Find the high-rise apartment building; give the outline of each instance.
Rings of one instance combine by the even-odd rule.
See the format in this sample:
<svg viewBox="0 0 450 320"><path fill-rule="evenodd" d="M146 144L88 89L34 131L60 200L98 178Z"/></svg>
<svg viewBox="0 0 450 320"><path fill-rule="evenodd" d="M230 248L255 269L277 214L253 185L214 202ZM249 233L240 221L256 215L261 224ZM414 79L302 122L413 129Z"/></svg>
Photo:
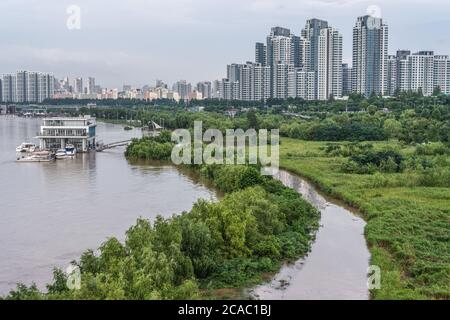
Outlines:
<svg viewBox="0 0 450 320"><path fill-rule="evenodd" d="M387 89L386 94L389 96L394 96L396 93L398 85L397 79L398 77L398 68L397 57L394 55L389 55L387 59Z"/></svg>
<svg viewBox="0 0 450 320"><path fill-rule="evenodd" d="M352 69L349 65L345 63L346 64L342 64L342 94L343 96L347 96L351 94L352 92Z"/></svg>
<svg viewBox="0 0 450 320"><path fill-rule="evenodd" d="M2 97L0 101L5 102L28 103L36 103L41 102L48 98L52 98L54 93L54 78L52 74L26 71L19 71L14 74L6 74L1 77L1 87Z"/></svg>
<svg viewBox="0 0 450 320"><path fill-rule="evenodd" d="M316 18L307 20L305 27L301 32L302 38L309 42L309 56L306 62L307 71L318 72L319 60L319 40L320 34L322 29L328 28L328 22L323 20L318 19L314 19Z"/></svg>
<svg viewBox="0 0 450 320"><path fill-rule="evenodd" d="M441 92L447 95L450 95L450 60L448 55L436 55L434 58L434 88L440 88Z"/></svg>
<svg viewBox="0 0 450 320"><path fill-rule="evenodd" d="M80 77L74 79L73 89L74 93L79 94L83 94L83 79Z"/></svg>
<svg viewBox="0 0 450 320"><path fill-rule="evenodd" d="M15 90L16 94L14 103L15 102L22 103L28 102L28 75L29 75L27 71L19 71L16 73L15 82Z"/></svg>
<svg viewBox="0 0 450 320"><path fill-rule="evenodd" d="M336 28L325 28L320 30L319 40L318 55L317 89L317 100L326 100L332 97L342 97L342 36Z"/></svg>
<svg viewBox="0 0 450 320"><path fill-rule="evenodd" d="M16 82L15 75L10 74L6 74L2 76L2 102L16 102Z"/></svg>
<svg viewBox="0 0 450 320"><path fill-rule="evenodd" d="M86 83L86 88L85 93L88 94L94 94L96 93L95 88L95 78L93 77L88 77Z"/></svg>
<svg viewBox="0 0 450 320"><path fill-rule="evenodd" d="M381 18L372 17L368 16L359 17L353 30L353 77L352 84L353 90L357 93L369 96L374 93L386 95L387 91L387 70L388 48L388 26L384 24Z"/></svg>
<svg viewBox="0 0 450 320"><path fill-rule="evenodd" d="M220 99L229 100L239 100L239 92L240 90L239 85L239 81L237 81L233 82L228 79L224 78L220 83L219 89L219 93Z"/></svg>
<svg viewBox="0 0 450 320"><path fill-rule="evenodd" d="M449 89L450 70L449 57L444 55L435 55L433 51L420 51L413 54L408 50L399 50L395 56L389 56L388 63L388 86L390 95L394 95L396 91L401 91L405 92L409 91L418 93L419 91L425 96L431 96L435 89L439 87L442 93L446 94L450 94Z"/></svg>
<svg viewBox="0 0 450 320"><path fill-rule="evenodd" d="M408 56L410 89L410 90L414 92L422 92L424 96L432 96L434 89L434 52L430 51L421 51Z"/></svg>
<svg viewBox="0 0 450 320"><path fill-rule="evenodd" d="M299 98L310 101L316 99L315 80L315 73L310 71L304 71L297 69L288 73L288 97L295 98Z"/></svg>
<svg viewBox="0 0 450 320"><path fill-rule="evenodd" d="M253 63L249 62L245 63L247 64L240 65L239 70L239 77L240 81L239 82L240 86L239 91L239 95L238 99L241 100L248 101L252 101L253 99L253 94L254 90L253 85L254 85L253 76L254 76L253 71Z"/></svg>
<svg viewBox="0 0 450 320"><path fill-rule="evenodd" d="M297 54L292 52L295 47L292 43L293 37L289 29L281 27L273 27L270 34L267 37L267 65L271 67L272 78L271 81L272 98L283 98L287 97L287 71L294 68L294 58Z"/></svg>
<svg viewBox="0 0 450 320"><path fill-rule="evenodd" d="M263 43L258 42L255 46L255 63L260 64L263 66L266 66L267 64L267 46Z"/></svg>
<svg viewBox="0 0 450 320"><path fill-rule="evenodd" d="M197 91L198 92L202 94L203 99L210 99L212 96L212 86L211 82L206 81L204 82L199 82L196 87Z"/></svg>
<svg viewBox="0 0 450 320"><path fill-rule="evenodd" d="M52 98L54 94L55 83L55 79L53 75L52 74L44 73L39 73L38 78L38 95L37 100L38 102L42 102L46 99Z"/></svg>
<svg viewBox="0 0 450 320"><path fill-rule="evenodd" d="M271 67L260 64L255 64L252 66L253 88L253 100L257 101L266 100L271 97Z"/></svg>
<svg viewBox="0 0 450 320"><path fill-rule="evenodd" d="M395 85L396 91L410 91L410 74L409 61L408 57L411 55L411 51L407 50L398 50L396 56L396 81ZM395 86L391 84L390 87Z"/></svg>
<svg viewBox="0 0 450 320"><path fill-rule="evenodd" d="M234 63L227 66L227 79L228 79L232 82L240 81L240 71L241 65L239 64Z"/></svg>
<svg viewBox="0 0 450 320"><path fill-rule="evenodd" d="M192 89L192 87L190 83L186 83L188 82L185 80L181 80L177 82L176 82L173 87L173 91L177 92L178 93L181 100L188 100L189 98L189 94L191 93Z"/></svg>
<svg viewBox="0 0 450 320"><path fill-rule="evenodd" d="M273 98L280 99L286 99L288 96L288 74L294 71L295 69L293 64L283 63L279 63L274 66L273 71L273 80L272 84L273 88Z"/></svg>

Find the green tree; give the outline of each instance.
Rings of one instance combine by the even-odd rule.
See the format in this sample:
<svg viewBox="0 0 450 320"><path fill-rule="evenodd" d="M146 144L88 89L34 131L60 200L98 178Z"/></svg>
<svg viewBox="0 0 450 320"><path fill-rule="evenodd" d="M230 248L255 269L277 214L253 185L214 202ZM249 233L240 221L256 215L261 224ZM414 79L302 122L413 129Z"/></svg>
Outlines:
<svg viewBox="0 0 450 320"><path fill-rule="evenodd" d="M397 139L401 137L402 131L403 130L402 126L400 122L394 119L388 119L384 122L383 129L387 137L391 139Z"/></svg>

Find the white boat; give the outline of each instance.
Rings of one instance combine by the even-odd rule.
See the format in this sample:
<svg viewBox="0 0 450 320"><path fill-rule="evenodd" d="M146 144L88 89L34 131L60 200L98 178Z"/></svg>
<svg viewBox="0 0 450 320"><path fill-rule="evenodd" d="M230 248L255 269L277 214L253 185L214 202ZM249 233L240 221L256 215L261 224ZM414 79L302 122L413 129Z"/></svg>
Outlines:
<svg viewBox="0 0 450 320"><path fill-rule="evenodd" d="M37 152L32 152L31 154L19 156L17 159L18 162L49 162L54 160L54 155L52 152L48 151L35 151Z"/></svg>
<svg viewBox="0 0 450 320"><path fill-rule="evenodd" d="M66 155L70 157L74 157L76 155L77 151L77 150L74 145L70 144L67 144L65 148Z"/></svg>
<svg viewBox="0 0 450 320"><path fill-rule="evenodd" d="M23 142L20 146L16 147L16 152L19 153L25 152L28 153L34 152L36 149L36 144L27 142Z"/></svg>
<svg viewBox="0 0 450 320"><path fill-rule="evenodd" d="M65 149L58 149L56 152L55 157L56 155L56 159L66 159L68 156Z"/></svg>

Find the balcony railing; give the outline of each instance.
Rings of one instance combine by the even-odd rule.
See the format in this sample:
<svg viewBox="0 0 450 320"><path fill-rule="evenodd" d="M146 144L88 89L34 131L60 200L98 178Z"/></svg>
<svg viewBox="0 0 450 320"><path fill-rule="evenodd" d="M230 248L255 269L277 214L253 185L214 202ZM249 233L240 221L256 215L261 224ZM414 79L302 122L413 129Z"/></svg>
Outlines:
<svg viewBox="0 0 450 320"><path fill-rule="evenodd" d="M79 135L70 133L50 133L46 132L42 133L43 132L39 132L35 135L37 136L48 137L66 137L85 138L89 138L89 136L87 133Z"/></svg>

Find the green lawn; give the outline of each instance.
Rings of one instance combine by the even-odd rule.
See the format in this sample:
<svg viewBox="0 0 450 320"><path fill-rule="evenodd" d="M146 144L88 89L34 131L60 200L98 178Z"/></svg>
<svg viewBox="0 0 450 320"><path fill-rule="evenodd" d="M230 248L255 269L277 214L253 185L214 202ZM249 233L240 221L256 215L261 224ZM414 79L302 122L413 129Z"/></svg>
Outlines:
<svg viewBox="0 0 450 320"><path fill-rule="evenodd" d="M370 175L348 174L341 172L341 165L346 158L327 156L321 148L325 146L325 142L310 142L283 138L280 148L281 167L307 178L315 183L326 192L361 210L363 215L368 223L365 232L372 256L371 264L381 266L381 290L372 290L372 298L377 299L450 299L450 188L436 187L420 187L414 186L415 173L375 174ZM397 142L377 142L374 149L381 148L389 144L401 147ZM414 153L414 147L402 147L401 154L408 155Z"/></svg>

